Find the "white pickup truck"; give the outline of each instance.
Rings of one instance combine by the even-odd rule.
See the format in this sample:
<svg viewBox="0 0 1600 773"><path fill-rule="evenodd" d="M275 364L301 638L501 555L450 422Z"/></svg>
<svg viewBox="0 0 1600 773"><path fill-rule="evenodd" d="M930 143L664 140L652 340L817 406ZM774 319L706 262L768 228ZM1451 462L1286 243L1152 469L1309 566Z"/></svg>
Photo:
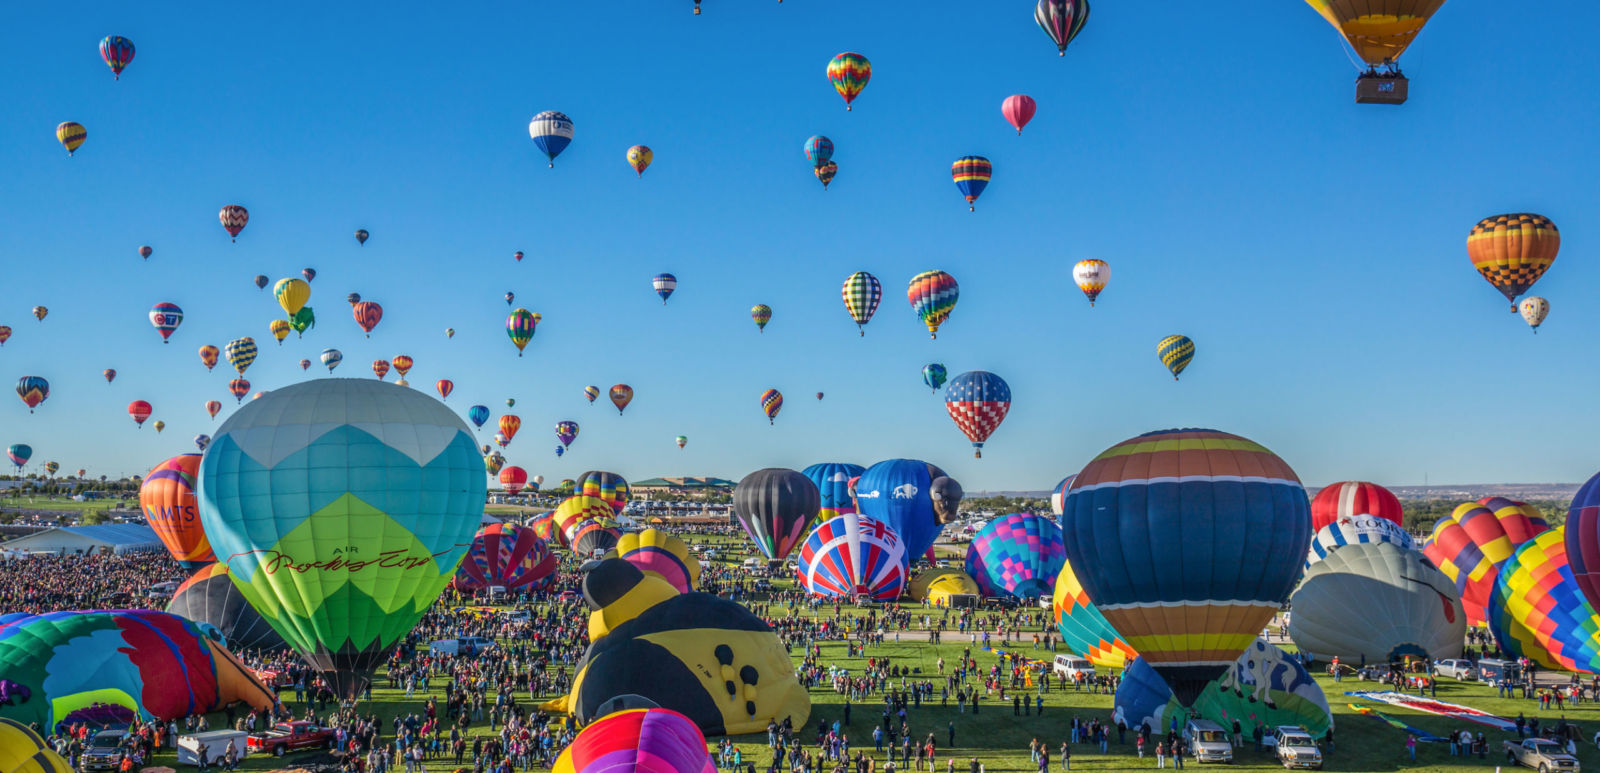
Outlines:
<svg viewBox="0 0 1600 773"><path fill-rule="evenodd" d="M1523 766L1536 769L1541 773L1550 773L1554 771L1575 772L1580 770L1579 762L1575 757L1566 753L1564 746L1553 740L1541 738L1528 738L1518 741L1504 740L1507 761L1517 766Z"/></svg>

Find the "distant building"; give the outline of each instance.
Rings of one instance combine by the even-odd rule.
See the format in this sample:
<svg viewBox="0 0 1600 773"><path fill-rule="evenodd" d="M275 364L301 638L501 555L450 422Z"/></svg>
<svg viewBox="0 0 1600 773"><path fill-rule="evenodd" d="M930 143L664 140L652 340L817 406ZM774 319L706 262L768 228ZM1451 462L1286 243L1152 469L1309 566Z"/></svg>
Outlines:
<svg viewBox="0 0 1600 773"><path fill-rule="evenodd" d="M164 546L152 528L147 525L119 524L62 527L39 532L0 543L0 553L113 554L165 550Z"/></svg>
<svg viewBox="0 0 1600 773"><path fill-rule="evenodd" d="M662 494L691 495L711 492L720 493L730 493L737 483L729 480L709 477L665 477L629 482L630 493L636 498L649 499L651 494Z"/></svg>

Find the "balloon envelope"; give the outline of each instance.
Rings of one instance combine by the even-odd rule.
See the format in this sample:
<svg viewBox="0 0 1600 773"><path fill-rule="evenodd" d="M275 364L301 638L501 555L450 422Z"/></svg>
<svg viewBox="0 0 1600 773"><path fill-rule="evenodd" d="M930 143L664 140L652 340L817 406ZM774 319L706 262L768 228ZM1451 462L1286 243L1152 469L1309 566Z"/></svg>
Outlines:
<svg viewBox="0 0 1600 773"><path fill-rule="evenodd" d="M999 517L987 523L974 534L966 555L965 571L976 580L986 597L1010 596L1026 600L1049 595L1065 562L1065 554L1060 527L1050 518L1029 513L1014 513Z"/></svg>
<svg viewBox="0 0 1600 773"><path fill-rule="evenodd" d="M751 473L743 478L732 493L734 513L759 550L769 559L779 560L785 558L801 542L807 527L820 509L820 494L815 484L803 473L783 468L767 468Z"/></svg>
<svg viewBox="0 0 1600 773"><path fill-rule="evenodd" d="M212 563L199 569L178 587L164 611L195 622L214 626L224 638L226 646L235 651L277 652L287 648L286 642L248 603L230 578L226 564Z"/></svg>
<svg viewBox="0 0 1600 773"><path fill-rule="evenodd" d="M822 522L807 538L800 551L797 563L799 578L809 592L816 596L868 599L881 602L891 602L898 598L908 579L908 560L904 543L887 524L856 513L846 513Z"/></svg>
<svg viewBox="0 0 1600 773"><path fill-rule="evenodd" d="M185 569L194 570L217 561L202 525L196 499L196 483L202 456L198 453L189 453L170 458L150 470L141 485L138 499L146 521L162 540L175 560Z"/></svg>
<svg viewBox="0 0 1600 773"><path fill-rule="evenodd" d="M1466 618L1455 585L1419 553L1388 542L1344 545L1307 570L1304 578L1290 600L1293 609L1287 632L1301 652L1314 653L1319 659L1335 656L1351 662L1390 663L1409 657L1438 659L1460 657L1466 630Z"/></svg>
<svg viewBox="0 0 1600 773"><path fill-rule="evenodd" d="M958 484L952 491L949 485L954 484L939 467L917 460L895 459L877 463L864 471L855 485L855 498L859 512L886 523L906 542L908 556L922 556L933 545L944 523L954 519L961 497Z"/></svg>

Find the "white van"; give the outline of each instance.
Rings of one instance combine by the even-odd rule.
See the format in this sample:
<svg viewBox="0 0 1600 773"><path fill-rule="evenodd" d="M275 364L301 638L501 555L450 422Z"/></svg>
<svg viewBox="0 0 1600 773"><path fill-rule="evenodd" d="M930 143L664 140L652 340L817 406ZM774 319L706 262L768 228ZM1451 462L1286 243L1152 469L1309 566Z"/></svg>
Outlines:
<svg viewBox="0 0 1600 773"><path fill-rule="evenodd" d="M436 640L429 645L430 654L436 655L451 656L486 652L496 646L492 640L482 637L463 637L459 638Z"/></svg>
<svg viewBox="0 0 1600 773"><path fill-rule="evenodd" d="M1231 741L1226 731L1217 723L1203 719L1192 719L1186 723L1183 734L1196 761L1200 763L1213 762L1230 763L1233 758Z"/></svg>
<svg viewBox="0 0 1600 773"><path fill-rule="evenodd" d="M1052 668L1053 672L1064 676L1071 680L1076 680L1080 674L1086 677L1095 674L1095 668L1088 660L1078 656L1062 654L1055 656Z"/></svg>
<svg viewBox="0 0 1600 773"><path fill-rule="evenodd" d="M206 747L206 760L209 767L220 767L228 748L232 745L239 760L245 759L249 752L246 732L231 730L216 730L179 736L177 743L178 764L199 766L198 748L203 743Z"/></svg>

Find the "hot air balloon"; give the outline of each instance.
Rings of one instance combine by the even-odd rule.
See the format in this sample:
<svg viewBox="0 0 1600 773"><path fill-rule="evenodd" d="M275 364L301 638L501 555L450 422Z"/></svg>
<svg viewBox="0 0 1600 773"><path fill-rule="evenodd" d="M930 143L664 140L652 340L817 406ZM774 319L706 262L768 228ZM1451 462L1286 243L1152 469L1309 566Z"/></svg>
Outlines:
<svg viewBox="0 0 1600 773"><path fill-rule="evenodd" d="M303 371L308 369L311 363L310 359L302 359L299 364ZM403 382L403 379L400 381Z"/></svg>
<svg viewBox="0 0 1600 773"><path fill-rule="evenodd" d="M814 174L823 185L826 192L829 185L836 175L838 170L838 164L830 160L813 168Z"/></svg>
<svg viewBox="0 0 1600 773"><path fill-rule="evenodd" d="M1137 653L1106 620L1083 589L1070 564L1063 561L1062 569L1056 579L1052 599L1054 618L1063 643L1073 652L1080 654L1097 667L1123 669L1137 657Z"/></svg>
<svg viewBox="0 0 1600 773"><path fill-rule="evenodd" d="M665 306L668 299L674 291L677 284L675 275L668 273L662 273L655 276L652 281L653 287Z"/></svg>
<svg viewBox="0 0 1600 773"><path fill-rule="evenodd" d="M818 463L805 468L802 472L819 490L820 504L817 518L819 522L843 513L854 512L856 508L849 489L849 481L861 475L865 468L858 465L845 463Z"/></svg>
<svg viewBox="0 0 1600 773"><path fill-rule="evenodd" d="M86 476L86 470L80 468L76 472L76 476L81 479Z"/></svg>
<svg viewBox="0 0 1600 773"><path fill-rule="evenodd" d="M733 493L733 507L735 515L758 549L769 559L782 560L803 540L806 530L820 509L820 495L815 484L805 474L785 468L767 468L749 474L740 481Z"/></svg>
<svg viewBox="0 0 1600 773"><path fill-rule="evenodd" d="M382 307L376 303L368 301L363 301L355 304L353 308L353 314L357 323L369 337L372 330L382 320L383 312Z"/></svg>
<svg viewBox="0 0 1600 773"><path fill-rule="evenodd" d="M616 384L611 387L609 391L609 399L618 410L620 416L631 401L634 395L634 391L628 384Z"/></svg>
<svg viewBox="0 0 1600 773"><path fill-rule="evenodd" d="M907 542L908 556L922 556L932 547L944 524L954 520L964 493L960 485L937 466L919 460L893 459L880 462L866 469L853 485L856 507L863 514L886 523Z"/></svg>
<svg viewBox="0 0 1600 773"><path fill-rule="evenodd" d="M973 535L965 559L965 572L976 580L985 597L1010 596L1026 601L1051 594L1055 582L1065 563L1065 554L1060 527L1050 518L1029 513L1016 513L1002 516L985 524Z"/></svg>
<svg viewBox="0 0 1600 773"><path fill-rule="evenodd" d="M455 332L454 328L447 328L445 332L446 332L447 338L453 338Z"/></svg>
<svg viewBox="0 0 1600 773"><path fill-rule="evenodd" d="M1047 34L1058 47L1059 56L1064 56L1065 49L1081 31L1089 16L1090 9L1087 0L1038 0L1035 12L1035 21Z"/></svg>
<svg viewBox="0 0 1600 773"><path fill-rule="evenodd" d="M179 565L188 570L198 569L217 560L202 526L196 503L196 480L202 456L197 452L173 457L152 468L145 477L139 492L140 506L148 523L155 531Z"/></svg>
<svg viewBox="0 0 1600 773"><path fill-rule="evenodd" d="M1600 474L1596 474L1587 481L1574 496L1569 505L1564 534L1565 550L1570 569L1581 592L1590 605L1600 609Z"/></svg>
<svg viewBox="0 0 1600 773"><path fill-rule="evenodd" d="M274 390L233 415L218 432L201 465L198 495L203 526L217 554L224 557L237 587L270 624L327 679L337 695L353 700L364 691L373 669L385 661L453 577L478 528L487 487L471 431L450 409L417 392L363 379L317 379ZM370 475L375 464L386 474Z"/></svg>
<svg viewBox="0 0 1600 773"><path fill-rule="evenodd" d="M1384 542L1394 544L1405 550L1416 550L1418 546L1407 530L1390 520L1370 514L1361 514L1324 525L1314 534L1305 564L1307 568L1324 559L1332 552L1346 545ZM1313 500L1312 509L1314 525L1316 521L1317 505ZM1459 599L1459 590L1453 595Z"/></svg>
<svg viewBox="0 0 1600 773"><path fill-rule="evenodd" d="M952 165L952 178L961 193L969 203L969 211L975 211L975 203L988 184L992 176L992 165L988 159L981 156L970 155L958 158Z"/></svg>
<svg viewBox="0 0 1600 773"><path fill-rule="evenodd" d="M447 379L441 379L436 382L436 390L440 395L442 400L447 400L448 396L453 390L453 382Z"/></svg>
<svg viewBox="0 0 1600 773"><path fill-rule="evenodd" d="M256 275L252 281L258 289L265 289L270 280L264 275Z"/></svg>
<svg viewBox="0 0 1600 773"><path fill-rule="evenodd" d="M930 363L922 368L922 376L925 384L929 386L935 393L943 386L947 379L947 369L943 364L935 363Z"/></svg>
<svg viewBox="0 0 1600 773"><path fill-rule="evenodd" d="M1525 657L1546 668L1591 674L1600 672L1600 635L1595 626L1596 610L1586 599L1571 562L1576 560L1567 548L1565 532L1566 526L1543 533L1518 548L1500 570L1492 598L1488 623L1498 645L1511 657Z"/></svg>
<svg viewBox="0 0 1600 773"><path fill-rule="evenodd" d="M1529 296L1520 302L1519 309L1523 318L1532 329L1535 334L1549 312L1550 304L1546 299L1538 296Z"/></svg>
<svg viewBox="0 0 1600 773"><path fill-rule="evenodd" d="M32 414L33 409L48 398L50 391L50 385L46 379L36 376L24 376L17 381L16 392Z"/></svg>
<svg viewBox="0 0 1600 773"><path fill-rule="evenodd" d="M138 252L142 259L148 260L148 259L153 253L153 248L147 245L139 247Z"/></svg>
<svg viewBox="0 0 1600 773"><path fill-rule="evenodd" d="M382 359L373 361L371 368L375 376L381 380L385 378L390 369L391 365L388 361Z"/></svg>
<svg viewBox="0 0 1600 773"><path fill-rule="evenodd" d="M1010 96L1003 100L1001 108L1003 116L1016 129L1019 136L1024 128L1032 119L1036 111L1036 103L1034 99L1026 95L1019 94Z"/></svg>
<svg viewBox="0 0 1600 773"><path fill-rule="evenodd" d="M203 452L209 444L211 440L210 435L204 434L198 434L192 439L200 452Z"/></svg>
<svg viewBox="0 0 1600 773"><path fill-rule="evenodd" d="M153 426L156 432L160 433L164 430L165 426L165 422L161 420L156 420L158 421L153 422Z"/></svg>
<svg viewBox="0 0 1600 773"><path fill-rule="evenodd" d="M320 361L328 370L331 373L342 360L342 354L338 349L329 348L323 350L320 356Z"/></svg>
<svg viewBox="0 0 1600 773"><path fill-rule="evenodd" d="M643 171L652 163L653 153L648 146L640 145L630 146L626 153L627 161L641 179Z"/></svg>
<svg viewBox="0 0 1600 773"><path fill-rule="evenodd" d="M214 418L220 410L222 406L221 401L210 400L205 403L205 408L211 418Z"/></svg>
<svg viewBox="0 0 1600 773"><path fill-rule="evenodd" d="M99 49L103 60L113 72L115 80L119 80L121 71L135 58L135 47L131 40L120 36L112 35L104 38L100 43Z"/></svg>
<svg viewBox="0 0 1600 773"><path fill-rule="evenodd" d="M1549 528L1535 508L1501 498L1485 498L1479 501L1460 504L1448 517L1437 520L1432 534L1423 546L1423 552L1455 585L1459 591L1469 624L1478 624L1487 620L1495 583L1503 565L1520 546L1532 540Z"/></svg>
<svg viewBox="0 0 1600 773"><path fill-rule="evenodd" d="M68 150L69 157L85 142L87 134L85 128L77 122L68 121L60 123L56 130L56 136L61 145Z"/></svg>
<svg viewBox="0 0 1600 773"><path fill-rule="evenodd" d="M806 157L812 164L814 168L820 167L830 161L834 153L834 145L830 139L821 135L814 135L807 140L804 146L804 153Z"/></svg>
<svg viewBox="0 0 1600 773"><path fill-rule="evenodd" d="M366 229L357 229L354 235L357 240L359 245L364 245L370 235Z"/></svg>
<svg viewBox="0 0 1600 773"><path fill-rule="evenodd" d="M1158 342L1157 354L1162 363L1172 374L1175 381L1179 380L1179 376L1193 358L1195 350L1194 342L1186 336L1180 335L1169 335Z"/></svg>
<svg viewBox="0 0 1600 773"><path fill-rule="evenodd" d="M770 307L764 304L758 304L751 307L750 314L752 319L758 327L758 332L764 332L764 328L770 320L772 315L772 311Z"/></svg>
<svg viewBox="0 0 1600 773"><path fill-rule="evenodd" d="M199 355L202 362L207 368L208 372L214 367L218 360L220 351L215 345L204 345L199 348Z"/></svg>
<svg viewBox="0 0 1600 773"><path fill-rule="evenodd" d="M103 375L108 384L109 383L113 382L117 374L116 369L104 369Z"/></svg>
<svg viewBox="0 0 1600 773"><path fill-rule="evenodd" d="M1111 270L1107 262L1099 259L1088 259L1080 261L1074 266L1073 273L1074 282L1090 301L1091 307L1095 306L1095 301L1108 282L1111 275Z"/></svg>
<svg viewBox="0 0 1600 773"><path fill-rule="evenodd" d="M507 317L506 328L508 336L517 348L521 358L524 348L535 334L539 316L521 308L517 308Z"/></svg>
<svg viewBox="0 0 1600 773"><path fill-rule="evenodd" d="M579 433L579 426L576 422L570 421L561 421L556 426L556 435L562 447L569 447ZM558 449L558 456L560 456L562 449Z"/></svg>
<svg viewBox="0 0 1600 773"><path fill-rule="evenodd" d="M652 707L623 710L606 715L585 728L560 755L552 768L553 773L602 773L606 771L650 771L654 773L716 773L717 768L706 751L705 735L688 716L672 710Z"/></svg>
<svg viewBox="0 0 1600 773"><path fill-rule="evenodd" d="M279 280L274 286L274 296L287 315L292 316L307 304L311 291L308 283L302 279L290 277Z"/></svg>
<svg viewBox="0 0 1600 773"><path fill-rule="evenodd" d="M31 457L33 450L28 444L11 444L7 450L7 455L9 459L17 469L19 473Z"/></svg>
<svg viewBox="0 0 1600 773"><path fill-rule="evenodd" d="M249 219L249 214L245 207L237 205L226 205L219 211L219 221L235 242L237 236L247 224Z"/></svg>
<svg viewBox="0 0 1600 773"><path fill-rule="evenodd" d="M302 269L301 273L302 275L308 283L315 280L314 279L318 272L313 268L308 267Z"/></svg>
<svg viewBox="0 0 1600 773"><path fill-rule="evenodd" d="M687 436L681 435L675 436L675 442L678 447L682 449L686 446L687 440Z"/></svg>
<svg viewBox="0 0 1600 773"><path fill-rule="evenodd" d="M453 580L453 586L461 590L476 591L498 586L510 590L531 590L540 586L555 573L558 562L545 541L537 536L533 529L511 523L498 523L485 526L478 531Z"/></svg>
<svg viewBox="0 0 1600 773"><path fill-rule="evenodd" d="M868 59L859 53L846 52L836 55L827 65L827 77L847 104L847 111L852 109L852 102L867 85L871 77L871 65Z"/></svg>
<svg viewBox="0 0 1600 773"><path fill-rule="evenodd" d="M815 396L818 401L822 400L824 396L824 392L817 392Z"/></svg>
<svg viewBox="0 0 1600 773"><path fill-rule="evenodd" d="M1355 516L1365 514L1385 519L1398 526L1403 526L1403 509L1399 500L1393 493L1378 484L1361 481L1342 481L1322 488L1311 502L1312 530L1319 530L1330 524L1347 522Z"/></svg>
<svg viewBox="0 0 1600 773"><path fill-rule="evenodd" d="M570 546L579 529L586 523L614 524L613 517L615 513L610 504L596 497L588 497L580 494L568 497L558 505L551 517L560 534L558 542L565 546ZM572 489L564 482L563 489Z"/></svg>
<svg viewBox="0 0 1600 773"><path fill-rule="evenodd" d="M622 476L612 472L591 470L580 474L574 481L574 493L578 495L598 498L610 505L615 513L620 515L629 500L630 490L628 483Z"/></svg>
<svg viewBox="0 0 1600 773"><path fill-rule="evenodd" d="M506 447L512 439L504 432L498 431L493 435L493 440L502 448Z"/></svg>
<svg viewBox="0 0 1600 773"><path fill-rule="evenodd" d="M507 305L509 306L513 303L515 296L514 292L509 291L503 296Z"/></svg>
<svg viewBox="0 0 1600 773"><path fill-rule="evenodd" d="M289 319L291 327L297 332L297 335L303 335L304 332L315 325L315 318L314 309L309 306L304 306Z"/></svg>
<svg viewBox="0 0 1600 773"><path fill-rule="evenodd" d="M580 523L569 539L572 551L576 555L586 557L599 557L614 549L621 539L621 532L611 521L589 521Z"/></svg>
<svg viewBox="0 0 1600 773"><path fill-rule="evenodd" d="M40 305L42 306L36 306L32 308L32 312L38 321L41 321L48 315L49 311L47 307Z"/></svg>
<svg viewBox="0 0 1600 773"><path fill-rule="evenodd" d="M899 597L908 580L908 563L905 542L886 523L852 512L839 515L822 522L809 535L800 549L797 565L800 580L811 594L824 597L861 598L882 602L892 602Z"/></svg>
<svg viewBox="0 0 1600 773"><path fill-rule="evenodd" d="M853 274L846 279L842 288L842 296L848 312L857 325L861 336L864 336L864 325L871 320L881 300L882 286L878 279L870 273L862 271Z"/></svg>
<svg viewBox="0 0 1600 773"><path fill-rule="evenodd" d="M174 591L165 611L192 621L214 627L225 638L227 646L240 651L277 652L288 648L282 638L245 599L231 580L226 563L210 563L200 568Z"/></svg>
<svg viewBox="0 0 1600 773"><path fill-rule="evenodd" d="M1409 81L1400 73L1397 60L1433 14L1443 5L1444 0L1404 0L1398 3L1389 3L1376 0L1307 0L1308 4L1328 21L1344 38L1352 51L1369 66L1357 82L1357 103L1400 104L1406 101Z"/></svg>
<svg viewBox="0 0 1600 773"><path fill-rule="evenodd" d="M360 294L355 292L347 294L346 301L353 306L361 302L362 298Z"/></svg>
<svg viewBox="0 0 1600 773"><path fill-rule="evenodd" d="M521 491L527 480L527 473L523 468L515 466L509 466L502 469L499 474L499 481L509 495L515 496Z"/></svg>
<svg viewBox="0 0 1600 773"><path fill-rule="evenodd" d="M468 419L477 428L481 428L486 422L490 415L490 411L487 406L479 405L475 405L470 407L467 413Z"/></svg>
<svg viewBox="0 0 1600 773"><path fill-rule="evenodd" d="M583 391L585 396L591 405L598 397L601 392L597 386L590 385L585 387Z"/></svg>
<svg viewBox="0 0 1600 773"><path fill-rule="evenodd" d="M554 111L544 111L535 115L529 123L529 133L536 147L548 157L550 168L553 168L553 161L570 143L574 135L574 126L572 120L564 114Z"/></svg>
<svg viewBox="0 0 1600 773"><path fill-rule="evenodd" d="M515 398L507 398L504 402L508 408L515 406L516 402Z"/></svg>
<svg viewBox="0 0 1600 773"><path fill-rule="evenodd" d="M938 329L949 317L959 297L959 287L955 279L946 272L934 270L920 273L913 277L909 284L907 297L915 312L930 330L930 338L936 338Z"/></svg>
<svg viewBox="0 0 1600 773"><path fill-rule="evenodd" d="M53 477L60 468L59 463L54 461L47 461L44 466L47 474L48 475Z"/></svg>
<svg viewBox="0 0 1600 773"><path fill-rule="evenodd" d="M249 393L251 385L248 380L241 378L237 378L230 381L228 385L228 390L232 395L236 397L236 403L242 403L242 398Z"/></svg>
<svg viewBox="0 0 1600 773"><path fill-rule="evenodd" d="M683 541L669 533L653 528L648 528L638 532L623 533L616 546L616 556L633 564L646 574L660 577L682 593L693 592L697 586L701 568L700 564Z"/></svg>
<svg viewBox="0 0 1600 773"><path fill-rule="evenodd" d="M12 336L12 329L8 326L0 325L0 347Z"/></svg>
<svg viewBox="0 0 1600 773"><path fill-rule="evenodd" d="M1339 657L1349 661L1383 663L1400 661L1409 656L1428 660L1460 657L1467 625L1458 591L1451 581L1417 552L1389 543L1369 543L1343 546L1309 568L1291 598L1292 612L1287 633L1302 652L1315 652L1320 657Z"/></svg>
<svg viewBox="0 0 1600 773"><path fill-rule="evenodd" d="M917 601L927 601L931 607L949 609L952 605L952 596L957 595L969 596L975 599L980 596L980 590L974 580L959 569L949 568L941 569L935 568L921 571L911 577L906 583L906 596Z"/></svg>
<svg viewBox="0 0 1600 773"><path fill-rule="evenodd" d="M524 253L520 250L515 252L514 257L515 261L521 262L524 257Z"/></svg>
<svg viewBox="0 0 1600 773"><path fill-rule="evenodd" d="M1115 445L1091 461L1074 479L1061 519L1067 556L1088 594L1115 629L1163 676L1183 705L1192 705L1202 687L1227 669L1280 608L1295 585L1311 534L1309 503L1293 470L1270 451L1244 438L1212 430L1185 429L1147 433Z"/></svg>
<svg viewBox="0 0 1600 773"><path fill-rule="evenodd" d="M269 324L269 332L276 340L280 346L292 329L291 323L286 320L280 319L272 319Z"/></svg>
<svg viewBox="0 0 1600 773"><path fill-rule="evenodd" d="M183 310L175 304L163 302L153 306L148 315L151 323L163 337L163 343L167 343L170 336L178 327L183 319Z"/></svg>
<svg viewBox="0 0 1600 773"><path fill-rule="evenodd" d="M229 362L241 376L257 358L258 350L252 338L248 337L243 337L229 342L223 349Z"/></svg>
<svg viewBox="0 0 1600 773"><path fill-rule="evenodd" d="M1516 297L1529 290L1550 266L1556 257L1560 246L1560 232L1549 219L1537 214L1520 213L1494 216L1481 221L1472 229L1467 241L1467 251L1475 269L1510 301L1513 314L1517 311Z"/></svg>
<svg viewBox="0 0 1600 773"><path fill-rule="evenodd" d="M781 392L775 389L768 389L761 395L760 402L763 411L769 420L769 424L775 424L775 418L781 409L783 398Z"/></svg>
<svg viewBox="0 0 1600 773"><path fill-rule="evenodd" d="M403 378L413 366L413 359L406 355L398 355L392 358L392 364L395 370L399 373Z"/></svg>
<svg viewBox="0 0 1600 773"><path fill-rule="evenodd" d="M975 458L981 458L982 445L1004 420L1011 406L1011 395L1009 387L1001 377L984 371L972 371L957 375L945 389L945 404L950 417L971 442L975 450Z"/></svg>
<svg viewBox="0 0 1600 773"><path fill-rule="evenodd" d="M497 475L501 470L505 462L505 458L497 452L484 456L484 462L487 473L491 475Z"/></svg>
<svg viewBox="0 0 1600 773"><path fill-rule="evenodd" d="M1205 686L1191 708L1182 705L1161 675L1143 659L1130 657L1121 677L1114 700L1114 721L1130 728L1183 726L1186 716L1211 718L1227 727L1231 716L1266 727L1297 726L1316 738L1323 738L1334 725L1327 695L1303 663L1299 653L1289 654L1259 636L1249 643L1244 652L1217 677ZM1368 710L1356 705L1358 713Z"/></svg>
<svg viewBox="0 0 1600 773"><path fill-rule="evenodd" d="M503 414L498 421L498 425L499 431L505 435L507 442L514 438L521 426L521 421L518 416L511 414Z"/></svg>

